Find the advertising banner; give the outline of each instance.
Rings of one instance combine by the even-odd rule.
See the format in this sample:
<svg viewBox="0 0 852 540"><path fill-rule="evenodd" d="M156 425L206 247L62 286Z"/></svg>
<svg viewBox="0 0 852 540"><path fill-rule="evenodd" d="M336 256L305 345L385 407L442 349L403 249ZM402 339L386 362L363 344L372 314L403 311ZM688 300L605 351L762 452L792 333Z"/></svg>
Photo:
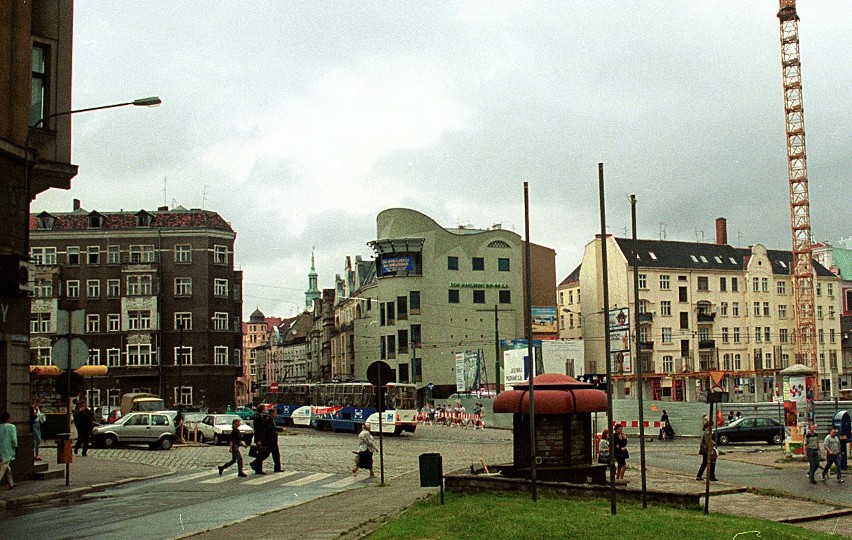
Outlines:
<svg viewBox="0 0 852 540"><path fill-rule="evenodd" d="M528 380L530 371L529 362L528 351L525 347L524 349L514 349L504 351L504 383L507 388L515 384L519 384ZM535 349L533 353L535 356Z"/></svg>
<svg viewBox="0 0 852 540"><path fill-rule="evenodd" d="M558 331L557 324L557 307L532 307L531 309L532 333L555 333Z"/></svg>
<svg viewBox="0 0 852 540"><path fill-rule="evenodd" d="M412 257L408 256L400 256L402 257L383 258L381 261L382 274L389 274L403 271L408 272L412 271L414 268L414 261Z"/></svg>
<svg viewBox="0 0 852 540"><path fill-rule="evenodd" d="M481 360L481 350L477 351L467 351L455 354L456 370L455 368L457 392L468 392L479 389L480 382L479 375Z"/></svg>

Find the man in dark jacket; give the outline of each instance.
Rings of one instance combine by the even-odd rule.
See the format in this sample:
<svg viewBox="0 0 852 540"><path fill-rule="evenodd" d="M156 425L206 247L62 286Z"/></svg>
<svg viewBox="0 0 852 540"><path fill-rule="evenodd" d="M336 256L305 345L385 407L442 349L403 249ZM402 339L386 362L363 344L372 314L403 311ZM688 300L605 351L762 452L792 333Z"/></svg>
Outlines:
<svg viewBox="0 0 852 540"><path fill-rule="evenodd" d="M257 454L254 460L250 463L250 467L254 470L256 474L267 474L262 470L263 462L269 455L271 451L269 444L269 439L266 416L264 413L264 405L259 405L253 421L254 437Z"/></svg>
<svg viewBox="0 0 852 540"><path fill-rule="evenodd" d="M280 453L278 443L278 427L275 422L275 418L277 411L273 405L268 408L268 414L265 415L265 438L263 442L264 446L270 450L273 459L274 467L273 472L283 472L280 460Z"/></svg>
<svg viewBox="0 0 852 540"><path fill-rule="evenodd" d="M93 412L87 406L86 401L81 401L78 405L77 410L74 414L73 420L77 431L77 440L74 447L74 454L77 454L82 446L82 455L86 457L89 446L90 437L94 424Z"/></svg>

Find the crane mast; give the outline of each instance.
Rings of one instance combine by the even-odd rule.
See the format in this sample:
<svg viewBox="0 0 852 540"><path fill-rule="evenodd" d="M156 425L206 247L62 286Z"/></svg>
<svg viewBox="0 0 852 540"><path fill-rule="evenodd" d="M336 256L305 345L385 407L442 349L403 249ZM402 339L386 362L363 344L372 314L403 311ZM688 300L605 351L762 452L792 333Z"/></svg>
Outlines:
<svg viewBox="0 0 852 540"><path fill-rule="evenodd" d="M786 138L790 200L792 240L792 264L791 271L794 286L798 361L816 370L815 394L819 394L819 365L817 360L815 334L814 275L812 251L807 169L798 28L798 18L795 0L779 0L780 6L779 13L784 99L785 106Z"/></svg>

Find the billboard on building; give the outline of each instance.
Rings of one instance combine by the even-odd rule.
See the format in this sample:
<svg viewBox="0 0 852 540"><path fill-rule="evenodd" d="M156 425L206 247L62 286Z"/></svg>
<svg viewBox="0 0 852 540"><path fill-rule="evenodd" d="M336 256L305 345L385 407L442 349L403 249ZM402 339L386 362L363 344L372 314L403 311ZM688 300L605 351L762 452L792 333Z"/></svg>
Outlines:
<svg viewBox="0 0 852 540"><path fill-rule="evenodd" d="M558 373L567 375L576 378L585 372L584 363L584 343L580 340L543 340L541 343L542 358L543 368L545 373Z"/></svg>
<svg viewBox="0 0 852 540"><path fill-rule="evenodd" d="M391 274L399 272L410 272L414 270L414 262L413 257L409 256L397 256L399 257L382 258L381 263L382 274Z"/></svg>
<svg viewBox="0 0 852 540"><path fill-rule="evenodd" d="M480 380L479 376L481 363L482 351L467 351L455 354L455 359L456 365L455 369L456 375L456 384L458 392L468 392L478 390L480 385Z"/></svg>
<svg viewBox="0 0 852 540"><path fill-rule="evenodd" d="M527 348L519 348L515 349L505 350L503 354L504 358L504 383L506 387L521 383L528 380L530 372L529 357ZM533 354L535 358L535 348Z"/></svg>
<svg viewBox="0 0 852 540"><path fill-rule="evenodd" d="M558 332L557 323L557 308L554 306L549 306L545 307L531 307L531 317L532 333L554 333Z"/></svg>

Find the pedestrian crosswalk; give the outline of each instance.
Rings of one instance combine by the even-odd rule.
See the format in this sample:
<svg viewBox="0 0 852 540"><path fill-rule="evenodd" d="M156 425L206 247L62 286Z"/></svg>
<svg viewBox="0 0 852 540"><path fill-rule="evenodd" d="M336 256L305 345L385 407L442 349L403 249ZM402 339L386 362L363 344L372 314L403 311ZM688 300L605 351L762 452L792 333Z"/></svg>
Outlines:
<svg viewBox="0 0 852 540"><path fill-rule="evenodd" d="M300 487L325 488L333 490L345 489L368 483L366 477L347 474L320 473L307 471L286 471L278 473L270 472L264 475L256 475L249 472L247 477L238 477L236 468L232 468L220 476L217 469L194 472L185 474L181 473L153 481L152 484L172 485L184 483L213 486L226 485L285 487Z"/></svg>

